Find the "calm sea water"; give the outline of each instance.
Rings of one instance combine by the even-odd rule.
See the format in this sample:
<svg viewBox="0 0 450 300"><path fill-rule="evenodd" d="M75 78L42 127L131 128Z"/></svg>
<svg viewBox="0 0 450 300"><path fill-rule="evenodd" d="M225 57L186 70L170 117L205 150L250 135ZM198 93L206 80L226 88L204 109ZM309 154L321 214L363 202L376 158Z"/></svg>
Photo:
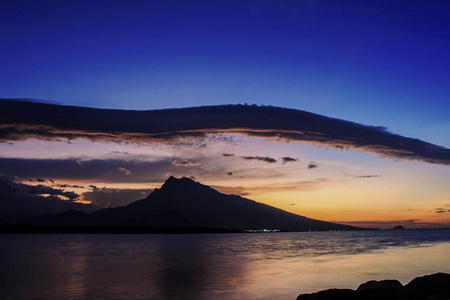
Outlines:
<svg viewBox="0 0 450 300"><path fill-rule="evenodd" d="M377 280L395 278L405 284L415 277L438 272L450 272L450 230L406 230L282 233L240 234L24 234L0 234L0 299L199 299L295 299L298 294L334 287L355 289L360 283L373 279Z"/></svg>

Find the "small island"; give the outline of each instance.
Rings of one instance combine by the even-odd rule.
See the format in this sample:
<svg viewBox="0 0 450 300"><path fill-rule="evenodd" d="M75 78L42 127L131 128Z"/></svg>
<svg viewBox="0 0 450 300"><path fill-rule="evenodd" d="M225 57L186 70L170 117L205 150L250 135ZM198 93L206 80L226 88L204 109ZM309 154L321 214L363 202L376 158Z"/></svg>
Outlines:
<svg viewBox="0 0 450 300"><path fill-rule="evenodd" d="M397 225L392 228L394 229L406 229L401 225Z"/></svg>

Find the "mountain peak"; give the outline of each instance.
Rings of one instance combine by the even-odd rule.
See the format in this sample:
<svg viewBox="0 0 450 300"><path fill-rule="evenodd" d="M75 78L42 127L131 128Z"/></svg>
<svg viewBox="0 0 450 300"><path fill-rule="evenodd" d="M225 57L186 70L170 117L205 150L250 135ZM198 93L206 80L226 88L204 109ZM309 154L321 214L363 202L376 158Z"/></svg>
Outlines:
<svg viewBox="0 0 450 300"><path fill-rule="evenodd" d="M161 187L161 189L167 188L180 187L184 187L192 185L201 185L201 184L195 181L190 178L186 177L178 178L171 176L170 176Z"/></svg>
<svg viewBox="0 0 450 300"><path fill-rule="evenodd" d="M188 227L220 228L246 230L253 229L261 230L266 229L282 229L295 231L302 230L334 230L357 229L354 227L321 221L294 214L271 206L238 196L223 194L206 185L200 183L186 177L178 178L170 176L160 189L154 191L147 198L131 203L124 207L111 208L100 213L88 215L74 211L68 211L61 215L53 216L48 216L42 220L35 220L36 224L49 224L53 226L139 226L160 228L161 227Z"/></svg>
<svg viewBox="0 0 450 300"><path fill-rule="evenodd" d="M190 178L186 177L178 178L170 176L161 187L159 191L164 193L177 194L182 194L186 193L191 194L204 194L219 193L210 187L197 182Z"/></svg>

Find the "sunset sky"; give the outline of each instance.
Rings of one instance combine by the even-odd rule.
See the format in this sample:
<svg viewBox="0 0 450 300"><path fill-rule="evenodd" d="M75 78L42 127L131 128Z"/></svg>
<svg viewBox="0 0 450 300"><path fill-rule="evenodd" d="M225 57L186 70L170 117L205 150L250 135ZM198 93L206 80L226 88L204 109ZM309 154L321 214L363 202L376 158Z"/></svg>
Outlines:
<svg viewBox="0 0 450 300"><path fill-rule="evenodd" d="M171 175L191 177L222 192L236 194L312 218L361 226L389 228L399 224L409 227L450 227L450 29L450 3L445 1L107 1L14 1L0 2L0 99L34 99L28 103L0 101L0 203L7 214L14 214L14 201L32 201L46 207L58 201L92 203L101 207L124 205L144 197ZM150 111L149 117L139 118L129 110ZM204 112L188 109L200 106L216 106ZM71 106L62 114L53 104ZM96 108L100 110L79 110L75 107ZM179 108L175 113L164 109Z"/></svg>

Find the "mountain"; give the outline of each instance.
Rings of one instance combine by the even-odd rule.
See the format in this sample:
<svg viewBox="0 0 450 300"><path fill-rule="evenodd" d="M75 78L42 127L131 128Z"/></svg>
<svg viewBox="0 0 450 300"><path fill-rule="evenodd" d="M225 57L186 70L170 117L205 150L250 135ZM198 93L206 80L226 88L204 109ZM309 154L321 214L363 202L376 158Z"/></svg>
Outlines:
<svg viewBox="0 0 450 300"><path fill-rule="evenodd" d="M71 211L54 216L42 216L33 220L29 225L48 226L130 226L153 227L201 227L246 230L258 230L269 229L295 231L318 230L349 230L358 228L350 226L316 220L288 212L277 208L235 195L229 195L223 194L209 187L187 178L178 179L170 176L160 189L156 189L147 197L123 207L105 209L89 214Z"/></svg>

